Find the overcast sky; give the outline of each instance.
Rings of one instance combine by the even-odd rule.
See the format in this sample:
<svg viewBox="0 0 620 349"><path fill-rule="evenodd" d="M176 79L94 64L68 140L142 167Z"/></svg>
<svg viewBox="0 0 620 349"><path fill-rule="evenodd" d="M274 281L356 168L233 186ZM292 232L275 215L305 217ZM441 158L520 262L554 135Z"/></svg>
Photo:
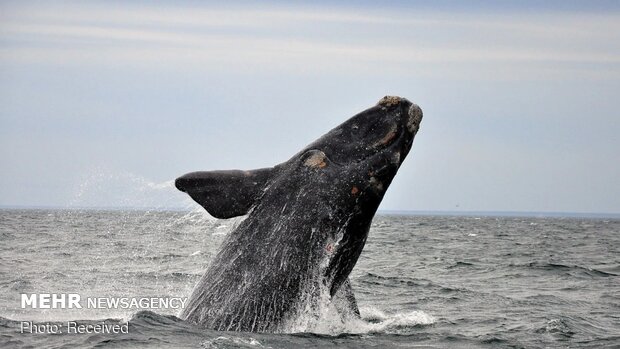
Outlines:
<svg viewBox="0 0 620 349"><path fill-rule="evenodd" d="M199 2L80 2L0 2L0 205L41 206L133 206L190 207L187 198L171 187L171 180L189 171L268 167L286 160L298 150L352 115L375 104L384 95L401 95L422 106L425 116L411 152L391 186L381 207L385 210L540 211L620 213L620 117L617 104L620 97L620 6L618 2L573 1L520 1L515 3L442 1L419 4L415 2L348 3L313 2L312 6L300 2L242 3L227 5Z"/></svg>

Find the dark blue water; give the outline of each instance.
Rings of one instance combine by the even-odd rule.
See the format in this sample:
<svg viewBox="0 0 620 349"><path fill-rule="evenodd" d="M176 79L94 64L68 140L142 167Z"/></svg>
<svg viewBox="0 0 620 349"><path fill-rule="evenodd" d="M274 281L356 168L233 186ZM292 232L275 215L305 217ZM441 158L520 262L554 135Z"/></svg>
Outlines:
<svg viewBox="0 0 620 349"><path fill-rule="evenodd" d="M180 309L35 309L21 307L21 293L77 293L82 297L187 297L221 242L236 222L214 220L202 213L113 211L3 210L0 215L0 347L68 347L311 348L322 347L377 348L391 347L474 348L620 348L620 219L379 216L375 218L366 247L350 278L363 316L361 320L342 321L328 315L308 331L296 333L265 334L206 331L177 318ZM79 334L21 333L22 321L65 327L70 320L81 324L129 325L127 334Z"/></svg>

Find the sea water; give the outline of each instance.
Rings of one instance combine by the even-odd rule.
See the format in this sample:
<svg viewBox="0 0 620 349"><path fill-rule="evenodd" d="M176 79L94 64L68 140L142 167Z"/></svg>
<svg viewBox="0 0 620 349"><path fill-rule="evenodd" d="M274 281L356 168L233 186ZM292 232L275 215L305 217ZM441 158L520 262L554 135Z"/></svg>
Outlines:
<svg viewBox="0 0 620 349"><path fill-rule="evenodd" d="M310 329L278 334L219 332L203 329L178 318L180 307L164 306L157 300L186 299L225 237L239 220L216 220L202 212L66 210L0 210L0 347L91 347L114 348L140 347L255 348L389 348L393 347L472 348L611 348L620 346L620 219L597 218L489 217L379 215L375 217L364 251L350 277L363 318L342 322L339 317L326 315ZM84 307L35 308L22 305L22 294L78 295ZM157 301L134 307L107 306L87 307L86 299L108 300L122 298L133 300L148 299ZM105 325L109 328L126 326L126 332L110 333L91 331ZM68 323L91 329L90 333L67 333ZM62 333L52 333L44 326L57 326Z"/></svg>

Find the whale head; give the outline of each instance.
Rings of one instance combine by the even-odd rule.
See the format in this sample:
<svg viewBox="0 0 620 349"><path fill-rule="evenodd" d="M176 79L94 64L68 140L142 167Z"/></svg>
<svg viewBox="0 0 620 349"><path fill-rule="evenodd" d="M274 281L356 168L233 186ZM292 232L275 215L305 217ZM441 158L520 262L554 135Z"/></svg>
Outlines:
<svg viewBox="0 0 620 349"><path fill-rule="evenodd" d="M343 185L349 182L357 184L349 189L358 197L365 194L382 196L411 148L414 137L418 130L422 117L422 112L419 107L404 98L392 96L385 96L375 106L357 114L332 130L309 145L295 156L306 157L306 165L320 168L327 172Z"/></svg>
<svg viewBox="0 0 620 349"><path fill-rule="evenodd" d="M330 222L325 225L338 228L325 243L329 261L325 272L332 296L352 270L364 246L372 219L395 175L409 152L423 116L422 110L405 98L386 96L374 106L357 114L310 144L286 163L282 165L286 183L301 183L307 193L303 196L314 196L313 203L323 209L315 209L316 219ZM330 218L320 217L321 214Z"/></svg>

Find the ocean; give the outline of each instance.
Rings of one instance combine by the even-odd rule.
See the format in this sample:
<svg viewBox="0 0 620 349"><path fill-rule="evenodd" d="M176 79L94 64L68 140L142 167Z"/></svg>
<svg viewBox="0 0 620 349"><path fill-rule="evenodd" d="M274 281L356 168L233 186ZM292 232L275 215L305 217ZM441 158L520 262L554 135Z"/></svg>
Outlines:
<svg viewBox="0 0 620 349"><path fill-rule="evenodd" d="M225 237L240 220L216 220L202 212L0 209L0 348L111 348L148 347L198 348L620 348L620 219L597 218L376 215L366 245L350 278L363 318L344 321L330 316L320 319L319 325L296 333L243 333L206 330L179 319L180 307L171 301L186 299ZM31 303L23 304L23 295L79 295L82 307L33 308ZM126 329L125 333L67 333L70 325L93 329L99 325ZM104 302L120 299L152 301L125 307ZM86 300L98 300L105 303L89 307Z"/></svg>

